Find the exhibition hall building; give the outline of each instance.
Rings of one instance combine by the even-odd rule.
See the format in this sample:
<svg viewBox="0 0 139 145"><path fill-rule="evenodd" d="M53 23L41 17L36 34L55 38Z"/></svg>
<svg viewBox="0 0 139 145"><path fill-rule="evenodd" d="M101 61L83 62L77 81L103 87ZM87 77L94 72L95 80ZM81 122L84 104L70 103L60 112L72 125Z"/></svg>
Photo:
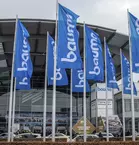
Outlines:
<svg viewBox="0 0 139 145"><path fill-rule="evenodd" d="M15 131L22 130L26 130L37 133L42 133L43 121L44 84L45 76L46 49L47 43L47 30L54 39L55 33L55 20L37 19L20 19L30 34L29 42L31 47L30 53L33 65L33 74L31 80L31 90L16 90L15 122L14 127ZM13 50L14 37L15 27L15 19L1 19L0 22L0 132L7 132L8 124L9 102L10 91L11 75L12 62ZM110 49L111 54L113 59L116 70L116 75L117 81L121 79L121 77L120 48L125 55L129 60L129 45L128 36L120 33L116 31L116 30L89 24L88 26L92 29L99 34L103 49L104 43L104 36L106 37L106 41ZM100 82L88 81L91 88L91 92L87 93L87 119L92 123L94 127L98 128L99 124L97 120L98 117L105 117L106 112L105 111L106 105L105 98L105 82ZM69 134L70 119L70 83L66 86L56 86L56 131L66 133L64 134ZM109 106L109 115L117 115L122 125L122 93L110 89ZM73 127L83 116L83 93L73 93ZM47 111L46 118L47 122L46 129L46 135L50 134L52 129L52 104L53 86L47 86ZM125 112L127 109L126 118L126 129L131 129L131 100L130 96L127 96L127 100L125 102ZM83 60L83 23L77 23L77 29L80 35L79 38L79 42L80 54ZM137 109L135 109L136 124L136 131L139 131L139 116L137 115L139 110L139 96L136 102L135 101ZM66 68L67 75L70 82L70 70Z"/></svg>

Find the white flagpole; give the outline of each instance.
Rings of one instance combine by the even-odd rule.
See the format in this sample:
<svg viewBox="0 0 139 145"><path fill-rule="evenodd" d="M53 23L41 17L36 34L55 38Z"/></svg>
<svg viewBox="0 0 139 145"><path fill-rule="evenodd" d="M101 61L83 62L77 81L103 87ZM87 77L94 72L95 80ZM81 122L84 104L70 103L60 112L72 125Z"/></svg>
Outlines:
<svg viewBox="0 0 139 145"><path fill-rule="evenodd" d="M45 71L45 80L44 93L44 104L43 117L43 142L45 142L46 138L46 117L47 109L46 111L47 107L46 109L47 105L47 73L48 69L47 71L48 67L48 38L49 34L47 31L47 40L46 44L47 42L46 47L46 58Z"/></svg>
<svg viewBox="0 0 139 145"><path fill-rule="evenodd" d="M70 142L72 142L72 68L71 70L71 77L70 90Z"/></svg>
<svg viewBox="0 0 139 145"><path fill-rule="evenodd" d="M14 80L14 90L13 101L13 105L12 118L12 123L11 127L12 125L12 131L11 140L13 143L13 139L14 135L13 137L14 131L14 123L15 113L15 109L16 95L16 77Z"/></svg>
<svg viewBox="0 0 139 145"><path fill-rule="evenodd" d="M134 102L133 87L133 80L132 65L132 53L131 48L132 50L132 44L130 38L131 34L130 27L130 19L128 13L129 12L127 9L128 22L128 26L129 40L129 46L130 60L130 68L131 82L131 101L132 115L132 141L135 141L135 117L134 106Z"/></svg>
<svg viewBox="0 0 139 145"><path fill-rule="evenodd" d="M104 41L105 55L105 77L106 91L106 129L107 137L107 141L109 141L109 129L108 116L108 94L107 81L107 60L106 55L107 57L106 53L107 55L106 46L106 39L104 36Z"/></svg>
<svg viewBox="0 0 139 145"><path fill-rule="evenodd" d="M84 97L83 101L84 107L83 105L84 109L83 108L84 116L84 142L86 142L86 49L85 51L86 47L86 43L85 38L86 40L85 31L85 21L84 23L84 94L83 99Z"/></svg>
<svg viewBox="0 0 139 145"><path fill-rule="evenodd" d="M13 77L14 69L15 55L16 40L17 34L16 35L17 29L17 25L18 17L16 14L15 32L14 40L13 53L12 65L11 76L11 80L10 89L9 104L9 108L8 123L8 142L10 142L11 134L11 118L12 104L12 100L13 86Z"/></svg>
<svg viewBox="0 0 139 145"><path fill-rule="evenodd" d="M56 18L55 33L55 41L54 56L54 73L53 88L53 94L52 107L53 105L52 110L52 142L55 142L55 130L56 124L55 126L56 122L55 119L56 121L56 65L57 61L56 63L57 59L57 55L56 57L57 53L57 23L58 19L57 21L58 17L58 0L56 2Z"/></svg>
<svg viewBox="0 0 139 145"><path fill-rule="evenodd" d="M122 117L123 121L123 141L125 141L125 104L124 100L123 87L124 84L122 75L123 71L122 62L122 50L120 49L121 63L121 78L122 86L121 84L122 88L122 105L123 119Z"/></svg>

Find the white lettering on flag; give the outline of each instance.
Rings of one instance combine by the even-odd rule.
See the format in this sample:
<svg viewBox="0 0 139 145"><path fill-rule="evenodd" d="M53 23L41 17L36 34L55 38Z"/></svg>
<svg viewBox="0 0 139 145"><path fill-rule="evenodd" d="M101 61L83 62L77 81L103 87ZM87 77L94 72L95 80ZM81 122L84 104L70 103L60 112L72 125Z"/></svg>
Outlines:
<svg viewBox="0 0 139 145"><path fill-rule="evenodd" d="M135 23L136 27L137 34L139 35L139 19L137 19Z"/></svg>
<svg viewBox="0 0 139 145"><path fill-rule="evenodd" d="M26 76L25 79L24 77L20 83L19 81L19 85L28 85L28 81L27 83L28 78Z"/></svg>
<svg viewBox="0 0 139 145"><path fill-rule="evenodd" d="M79 88L84 87L84 75L82 70L78 70L77 73L78 71L78 76L79 80L80 80L78 85L75 85L75 87Z"/></svg>
<svg viewBox="0 0 139 145"><path fill-rule="evenodd" d="M99 55L99 51L98 53L99 49L97 45L97 42L98 40L96 36L95 37L94 33L91 33L91 38L92 36L91 43L91 47L93 55L93 56L94 70L93 71L89 71L89 74L93 74L98 75L100 74L100 69L98 65L99 65L98 61Z"/></svg>
<svg viewBox="0 0 139 145"><path fill-rule="evenodd" d="M27 38L26 40L24 29L23 32L23 47L21 56L22 60L21 68L17 68L17 71L27 71L28 67L27 61L29 60L29 51L27 50L28 46L26 45L28 45Z"/></svg>
<svg viewBox="0 0 139 145"><path fill-rule="evenodd" d="M67 35L68 44L67 42L67 47L69 51L67 55L67 58L61 58L61 61L71 62L75 62L77 59L77 57L75 53L76 49L76 44L74 36L74 26L75 28L74 24L72 24L73 19L71 15L67 14L66 17L67 15L67 27L68 35L67 33L68 37Z"/></svg>

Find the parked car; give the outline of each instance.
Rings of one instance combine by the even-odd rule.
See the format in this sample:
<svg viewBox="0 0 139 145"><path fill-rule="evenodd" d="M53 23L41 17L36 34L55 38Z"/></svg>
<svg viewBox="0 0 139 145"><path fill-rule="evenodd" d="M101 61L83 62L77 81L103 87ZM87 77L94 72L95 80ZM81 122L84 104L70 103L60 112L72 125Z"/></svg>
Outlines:
<svg viewBox="0 0 139 145"><path fill-rule="evenodd" d="M135 131L136 137L139 137L139 132Z"/></svg>
<svg viewBox="0 0 139 145"><path fill-rule="evenodd" d="M139 134L136 130L135 133L135 137L139 137ZM126 135L126 138L132 138L132 134L130 135Z"/></svg>
<svg viewBox="0 0 139 145"><path fill-rule="evenodd" d="M31 133L21 133L23 134L19 134L14 138L41 138L41 134Z"/></svg>
<svg viewBox="0 0 139 145"><path fill-rule="evenodd" d="M101 132L102 138L107 138L107 133L105 132ZM109 133L109 138L113 138L114 137L112 133ZM99 136L99 133L96 133L97 136Z"/></svg>
<svg viewBox="0 0 139 145"><path fill-rule="evenodd" d="M86 137L86 139L90 140L94 140L98 138L99 138L98 135L91 134L87 134ZM72 142L80 141L84 141L84 135L77 135L73 140L72 138Z"/></svg>
<svg viewBox="0 0 139 145"><path fill-rule="evenodd" d="M8 133L4 133L0 134L0 139L7 139L8 137ZM13 134L13 138L14 137L17 135ZM12 134L11 135L12 137Z"/></svg>
<svg viewBox="0 0 139 145"><path fill-rule="evenodd" d="M67 143L69 140L69 136L66 135L62 133L56 133L55 135L55 139L59 139L62 138L63 140L63 138L67 139ZM46 139L52 139L52 134L51 134L47 136Z"/></svg>

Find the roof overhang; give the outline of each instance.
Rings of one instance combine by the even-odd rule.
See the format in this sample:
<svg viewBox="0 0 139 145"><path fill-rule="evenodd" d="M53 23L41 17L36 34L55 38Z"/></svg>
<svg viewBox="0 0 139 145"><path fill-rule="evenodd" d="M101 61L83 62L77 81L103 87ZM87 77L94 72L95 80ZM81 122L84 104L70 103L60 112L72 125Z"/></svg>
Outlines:
<svg viewBox="0 0 139 145"><path fill-rule="evenodd" d="M30 38L29 38L31 49L31 57L33 64L34 69L33 76L38 76L38 78L41 74L44 78L45 66L46 44L47 30L54 39L55 31L55 22L54 20L34 19L21 19L21 21L25 26L29 32L30 34ZM116 30L98 26L94 25L87 25L99 34L102 44L103 46L104 38L105 37L108 44L113 58L116 69L116 74L117 78L120 78L121 70L120 55L120 47L123 51L124 55L128 58L129 58L128 51L128 36L116 32ZM1 19L0 22L0 73L2 72L9 71L11 70L12 62L13 44L14 42L15 20L15 19ZM77 28L79 32L80 36L79 40L79 44L81 57L83 57L83 24L81 23L77 23ZM67 73L69 73L68 70Z"/></svg>

